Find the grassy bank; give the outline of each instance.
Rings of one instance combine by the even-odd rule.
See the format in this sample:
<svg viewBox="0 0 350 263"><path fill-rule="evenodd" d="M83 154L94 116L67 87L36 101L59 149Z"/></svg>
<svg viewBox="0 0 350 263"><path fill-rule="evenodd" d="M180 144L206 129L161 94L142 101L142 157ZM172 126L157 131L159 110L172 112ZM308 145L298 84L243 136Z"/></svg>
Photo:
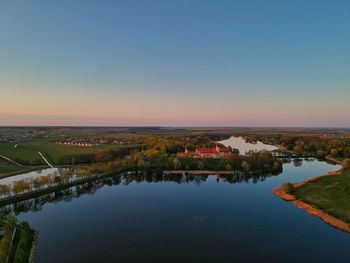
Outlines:
<svg viewBox="0 0 350 263"><path fill-rule="evenodd" d="M329 176L321 177L315 180L309 182L298 187L293 190L293 195L295 195L296 199L316 207L322 211L339 219L347 223L350 223L350 170L346 170L339 175L333 176Z"/></svg>
<svg viewBox="0 0 350 263"><path fill-rule="evenodd" d="M16 143L0 143L0 154L10 159L23 165L44 165L44 163L38 152L31 149L28 149L20 147L18 145L15 147Z"/></svg>
<svg viewBox="0 0 350 263"><path fill-rule="evenodd" d="M0 158L0 176L4 174L12 173L22 169L22 167L14 165L15 164L11 164L4 160Z"/></svg>
<svg viewBox="0 0 350 263"><path fill-rule="evenodd" d="M40 166L23 166L23 167L15 165L0 158L0 179L3 178L19 174L29 172L38 170L46 168L47 166L44 165Z"/></svg>
<svg viewBox="0 0 350 263"><path fill-rule="evenodd" d="M12 214L6 217L0 216L0 227L2 230L3 235L0 239L0 263L27 263L30 256L35 233L33 229L25 222L18 223L16 217Z"/></svg>

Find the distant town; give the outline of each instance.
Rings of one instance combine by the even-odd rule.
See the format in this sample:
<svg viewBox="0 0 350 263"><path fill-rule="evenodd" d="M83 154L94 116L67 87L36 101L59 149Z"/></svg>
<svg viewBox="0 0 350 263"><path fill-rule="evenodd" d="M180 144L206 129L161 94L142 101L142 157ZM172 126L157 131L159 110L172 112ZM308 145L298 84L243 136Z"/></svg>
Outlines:
<svg viewBox="0 0 350 263"><path fill-rule="evenodd" d="M79 138L67 137L55 141L56 144L67 145L76 146L89 147L106 144L111 144L124 145L132 143L132 139L130 137L120 136L110 137L112 136L101 136L103 137L85 138Z"/></svg>

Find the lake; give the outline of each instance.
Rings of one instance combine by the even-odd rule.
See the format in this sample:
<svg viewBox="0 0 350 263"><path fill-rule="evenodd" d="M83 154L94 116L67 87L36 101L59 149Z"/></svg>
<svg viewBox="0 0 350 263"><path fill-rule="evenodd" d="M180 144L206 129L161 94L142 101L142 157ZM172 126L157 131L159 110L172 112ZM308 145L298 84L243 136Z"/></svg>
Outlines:
<svg viewBox="0 0 350 263"><path fill-rule="evenodd" d="M0 184L7 185L9 185L17 181L21 181L19 180L34 178L44 176L55 173L59 174L60 170L61 169L55 168L44 168L44 169L33 171L8 177L7 177L0 179Z"/></svg>
<svg viewBox="0 0 350 263"><path fill-rule="evenodd" d="M270 191L286 182L295 182L339 168L339 166L315 160L305 161L285 163L282 174L275 176L266 176L225 180L224 175L217 183L216 176L182 176L173 178L162 175L143 175L125 174L92 186L85 191L72 191L71 195L38 204L38 200L32 200L30 211L18 213L20 220L28 221L33 228L39 231L37 262L183 262L348 262L348 249L350 245L350 235L340 231L273 195Z"/></svg>
<svg viewBox="0 0 350 263"><path fill-rule="evenodd" d="M230 146L233 148L238 149L241 155L245 155L245 153L251 150L255 150L258 151L262 150L266 150L270 151L278 149L276 146L266 144L259 141L255 142L257 143L252 143L246 142L244 138L243 137L239 137L231 136L231 137L225 140L220 141L218 142L226 146Z"/></svg>

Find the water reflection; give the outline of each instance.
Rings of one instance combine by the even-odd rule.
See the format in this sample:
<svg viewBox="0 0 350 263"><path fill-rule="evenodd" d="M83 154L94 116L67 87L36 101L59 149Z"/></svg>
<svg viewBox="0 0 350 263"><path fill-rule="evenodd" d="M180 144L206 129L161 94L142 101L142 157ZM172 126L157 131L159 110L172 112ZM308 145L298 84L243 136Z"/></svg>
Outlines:
<svg viewBox="0 0 350 263"><path fill-rule="evenodd" d="M19 215L20 212L37 211L41 210L46 203L67 202L86 194L92 195L105 186L109 186L128 185L134 183L163 183L170 182L180 184L192 184L199 185L207 181L209 177L214 176L217 183L227 183L231 184L240 183L256 183L260 181L265 181L268 177L278 175L276 174L264 174L235 172L228 175L198 175L183 173L185 174L170 174L158 172L129 172L121 174L87 183L52 193L43 195L39 197L26 200L2 207L1 209L4 213L8 213L12 211Z"/></svg>
<svg viewBox="0 0 350 263"><path fill-rule="evenodd" d="M19 181L25 179L33 179L35 178L50 175L48 174L60 175L65 171L72 171L75 169L71 168L47 168L45 169L44 169L33 171L26 173L21 174L0 179L0 184L6 185L10 185L17 181Z"/></svg>
<svg viewBox="0 0 350 263"><path fill-rule="evenodd" d="M303 165L302 164L303 160L298 158L294 158L296 159L293 159L293 164L295 167L299 167Z"/></svg>
<svg viewBox="0 0 350 263"><path fill-rule="evenodd" d="M218 142L226 146L230 146L231 147L239 150L240 154L244 155L251 150L255 150L257 151L264 150L271 151L279 149L275 146L266 144L262 142L258 141L256 143L252 143L246 142L246 140L242 137L235 137L233 136L229 138L230 139L220 141Z"/></svg>

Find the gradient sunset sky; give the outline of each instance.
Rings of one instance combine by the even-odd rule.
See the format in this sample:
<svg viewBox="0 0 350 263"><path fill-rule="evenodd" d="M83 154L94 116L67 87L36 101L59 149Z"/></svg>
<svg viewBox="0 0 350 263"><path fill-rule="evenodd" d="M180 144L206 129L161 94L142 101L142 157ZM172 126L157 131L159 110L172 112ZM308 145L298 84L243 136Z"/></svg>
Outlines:
<svg viewBox="0 0 350 263"><path fill-rule="evenodd" d="M182 1L153 0L101 1L0 0L0 125L112 125L215 126L297 126L350 127L350 1L293 0L225 1L186 0Z"/></svg>

